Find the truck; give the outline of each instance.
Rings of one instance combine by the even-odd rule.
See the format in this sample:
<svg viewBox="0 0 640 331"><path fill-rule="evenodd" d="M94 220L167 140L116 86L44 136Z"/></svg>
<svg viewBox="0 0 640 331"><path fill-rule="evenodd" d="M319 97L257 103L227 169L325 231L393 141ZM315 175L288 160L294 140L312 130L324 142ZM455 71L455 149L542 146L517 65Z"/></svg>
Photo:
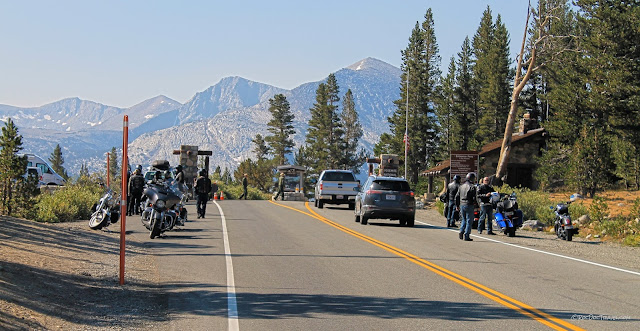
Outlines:
<svg viewBox="0 0 640 331"><path fill-rule="evenodd" d="M60 186L65 185L66 182L64 178L55 172L47 162L40 157L34 154L26 153L23 154L27 156L27 167L35 167L39 168L41 172L41 176L40 180L46 185L55 185Z"/></svg>
<svg viewBox="0 0 640 331"><path fill-rule="evenodd" d="M348 204L350 209L354 209L355 205L355 198L360 188L360 184L359 180L356 180L354 173L348 170L339 170L331 169L322 171L315 186L315 191L314 196L315 200L314 205L319 208L323 208L325 204Z"/></svg>

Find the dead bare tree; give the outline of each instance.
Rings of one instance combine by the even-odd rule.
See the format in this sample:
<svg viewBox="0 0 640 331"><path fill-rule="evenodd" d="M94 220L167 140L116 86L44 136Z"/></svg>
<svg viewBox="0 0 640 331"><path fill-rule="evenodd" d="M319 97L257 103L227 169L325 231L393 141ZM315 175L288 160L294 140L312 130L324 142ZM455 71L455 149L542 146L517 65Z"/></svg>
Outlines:
<svg viewBox="0 0 640 331"><path fill-rule="evenodd" d="M521 92L526 85L533 73L539 70L546 65L548 61L552 61L561 53L567 49L560 47L552 40L562 40L570 36L556 36L552 34L550 28L552 20L559 19L555 14L564 7L564 2L560 1L546 0L540 0L537 11L533 11L530 0L528 8L524 34L516 69L514 84L511 100L509 113L506 125L495 177L497 184L502 184L507 173L507 169L511 148L512 137L518 109L518 100ZM547 61L536 65L539 52L544 52L548 54L546 58ZM533 13L534 19L531 30L529 30L529 20ZM524 61L525 50L528 50L528 59ZM527 48L527 35L532 34ZM527 68L523 76L523 68Z"/></svg>

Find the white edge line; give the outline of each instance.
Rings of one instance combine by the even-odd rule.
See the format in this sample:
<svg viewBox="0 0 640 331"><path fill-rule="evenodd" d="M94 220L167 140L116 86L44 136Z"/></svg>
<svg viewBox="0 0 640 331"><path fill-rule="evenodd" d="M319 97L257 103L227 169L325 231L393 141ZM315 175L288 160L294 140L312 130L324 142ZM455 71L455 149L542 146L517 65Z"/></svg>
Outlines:
<svg viewBox="0 0 640 331"><path fill-rule="evenodd" d="M226 265L227 275L227 293L228 315L228 329L234 331L239 330L238 315L236 294L232 259L231 255L225 216L220 205L215 201L213 201L219 210L222 224Z"/></svg>
<svg viewBox="0 0 640 331"><path fill-rule="evenodd" d="M619 268L598 263L580 259L554 253L544 251L514 244L509 243L485 237L475 235L471 235L477 238L481 238L485 240L503 244L506 245L523 249L545 254L575 261L593 265L614 270L628 273L640 276L640 272L637 272ZM443 228L442 226L435 225L418 221L415 222L431 226ZM446 229L450 231L459 232L459 230Z"/></svg>

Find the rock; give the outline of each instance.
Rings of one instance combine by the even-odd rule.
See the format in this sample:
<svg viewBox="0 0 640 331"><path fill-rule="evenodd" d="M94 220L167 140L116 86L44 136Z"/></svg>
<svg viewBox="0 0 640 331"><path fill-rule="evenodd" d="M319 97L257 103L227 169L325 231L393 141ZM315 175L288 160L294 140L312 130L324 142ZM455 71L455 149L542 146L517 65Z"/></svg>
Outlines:
<svg viewBox="0 0 640 331"><path fill-rule="evenodd" d="M541 222L538 220L528 220L524 222L522 226L523 228L527 228L531 230L537 231L541 231L544 229L545 225Z"/></svg>
<svg viewBox="0 0 640 331"><path fill-rule="evenodd" d="M424 202L420 201L416 201L415 206L416 209L423 209L424 207Z"/></svg>
<svg viewBox="0 0 640 331"><path fill-rule="evenodd" d="M589 215L585 214L585 215L580 216L577 221L581 224L589 223L590 219Z"/></svg>
<svg viewBox="0 0 640 331"><path fill-rule="evenodd" d="M587 240L591 239L592 235L593 234L588 234L586 237Z"/></svg>

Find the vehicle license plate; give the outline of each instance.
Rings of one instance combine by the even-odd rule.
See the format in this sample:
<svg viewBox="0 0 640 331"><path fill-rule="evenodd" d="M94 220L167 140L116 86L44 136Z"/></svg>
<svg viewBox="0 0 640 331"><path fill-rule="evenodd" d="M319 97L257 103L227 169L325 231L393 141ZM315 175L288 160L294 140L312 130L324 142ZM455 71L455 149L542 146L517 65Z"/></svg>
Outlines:
<svg viewBox="0 0 640 331"><path fill-rule="evenodd" d="M342 195L336 195L336 199L339 200L343 199L345 197Z"/></svg>
<svg viewBox="0 0 640 331"><path fill-rule="evenodd" d="M386 195L386 200L396 200L396 196L394 195Z"/></svg>

